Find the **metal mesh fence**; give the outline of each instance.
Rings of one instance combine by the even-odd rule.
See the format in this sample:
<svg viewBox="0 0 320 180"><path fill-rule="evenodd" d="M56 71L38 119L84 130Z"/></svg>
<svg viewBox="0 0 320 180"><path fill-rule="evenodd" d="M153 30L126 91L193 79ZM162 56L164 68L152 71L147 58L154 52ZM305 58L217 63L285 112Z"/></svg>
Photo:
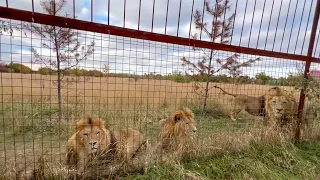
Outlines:
<svg viewBox="0 0 320 180"><path fill-rule="evenodd" d="M318 114L318 78L320 74L318 64L320 55L319 28L313 29L317 1L271 1L235 1L222 19L226 19L234 12L236 13L228 37L228 43L214 42L216 49L202 48L209 46L210 38L206 38L203 31L194 27L195 16L191 16L197 11L204 13L207 1L163 1L133 2L124 0L120 2L85 1L85 2L68 1L62 10L68 12L73 19L68 20L73 23L64 26L80 27L77 29L55 26L49 22L37 24L37 20L33 23L15 20L19 16L0 19L2 23L0 38L0 99L0 168L4 178L35 177L43 172L62 178L73 177L66 165L69 138L80 130L74 127L80 119L101 118L105 121L107 129L116 132L113 136L119 141L128 137L129 128L140 131L146 139L147 145L146 149L138 164L131 163L136 172L160 161L162 153L155 150L161 140L161 127L160 120L170 118L177 124L176 114L171 117L172 113L185 107L191 109L194 114L195 125L197 132L191 144L196 146L187 148L188 155L199 156L211 155L221 151L238 151L249 147L251 141L260 141L277 143L265 129L263 116L252 113L246 103L252 98L266 95L269 89L276 86L292 93L297 103L295 116L298 112L299 98L307 94L306 104L303 113L303 120L308 119L308 128L302 134L302 139L313 139L319 136ZM45 13L37 0L27 2L36 17L40 17L39 13ZM112 177L110 172L104 172L103 168L108 167L104 165L93 165L95 171L89 175ZM31 9L14 2L2 1L0 6L31 11ZM77 26L77 20L90 21L94 27ZM107 31L103 27L124 27L117 30L125 36L120 36L113 30ZM197 32L199 41L195 41L190 36ZM237 95L242 95L241 105L237 104ZM116 164L118 168L128 167L121 163ZM139 33L143 31L140 38L137 34L129 35L130 32ZM122 135L116 136L120 129L124 130ZM184 126L180 128L195 131L191 128ZM229 114L234 111L235 121ZM107 18L101 18L99 13L105 14ZM201 19L206 21L210 18L205 16ZM307 51L312 47L311 56ZM181 134L190 136L188 131ZM103 7L109 10L102 13ZM139 31L126 31L126 28ZM309 89L301 94L303 88ZM73 33L72 38L65 37ZM81 10L80 3L85 3ZM214 6L218 1L210 3ZM8 17L5 13L0 17ZM178 39L169 39L174 36ZM116 7L112 13L112 7ZM76 18L78 12L80 17Z"/></svg>

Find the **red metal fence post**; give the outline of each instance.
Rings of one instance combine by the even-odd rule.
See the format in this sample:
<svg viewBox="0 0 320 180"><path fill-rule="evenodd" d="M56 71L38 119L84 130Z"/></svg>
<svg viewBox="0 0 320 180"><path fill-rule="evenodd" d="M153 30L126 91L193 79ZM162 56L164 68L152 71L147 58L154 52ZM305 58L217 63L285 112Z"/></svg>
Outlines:
<svg viewBox="0 0 320 180"><path fill-rule="evenodd" d="M308 57L306 62L304 74L304 78L308 79L308 73L309 73L312 60L312 56L314 45L316 33L318 25L319 18L320 12L320 0L317 0L316 8L315 10L313 22L312 27L309 44L308 48L307 57ZM295 133L295 140L298 141L300 140L301 132L301 126L303 110L305 102L305 99L306 95L304 89L307 87L305 87L301 90L300 95L300 97L298 111L298 118L297 125Z"/></svg>

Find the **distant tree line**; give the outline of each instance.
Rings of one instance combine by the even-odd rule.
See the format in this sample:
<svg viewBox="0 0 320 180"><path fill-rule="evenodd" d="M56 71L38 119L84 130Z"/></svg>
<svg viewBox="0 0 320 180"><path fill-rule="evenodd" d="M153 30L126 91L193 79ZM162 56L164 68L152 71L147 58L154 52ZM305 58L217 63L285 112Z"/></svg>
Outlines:
<svg viewBox="0 0 320 180"><path fill-rule="evenodd" d="M201 75L188 75L190 74L185 75L178 71L174 71L172 74L164 75L153 73L146 73L142 75L136 75L125 73L111 73L106 70L89 70L77 68L73 68L63 72L64 75L72 76L105 77L119 77L124 78L145 79L170 80L177 82L186 83L195 81L200 82L206 82L208 78ZM226 83L249 84L275 85L279 85L292 86L296 85L301 79L301 74L291 74L287 77L276 78L266 75L263 71L254 77L250 77L245 75L234 77L223 74L224 75L211 75L209 81L211 82ZM0 63L0 72L7 73L19 73L26 74L35 73L43 75L57 75L56 71L50 68L46 67L42 67L35 71L25 65L17 63L11 63L7 64L3 63Z"/></svg>
<svg viewBox="0 0 320 180"><path fill-rule="evenodd" d="M291 74L287 77L283 77L275 78L267 75L263 72L256 74L256 76L254 77L250 77L246 75L242 75L235 77L229 76L224 74L220 75L213 75L209 77L209 81L211 82L226 83L247 84L271 85L290 86L294 86L301 81L303 75L299 74ZM184 75L180 72L174 72L173 74L169 74L167 77L171 80L177 82L190 82L195 81L202 82L206 82L207 79L202 76L197 74L195 75Z"/></svg>
<svg viewBox="0 0 320 180"><path fill-rule="evenodd" d="M39 71L34 71L30 68L29 67L22 64L16 63L11 63L7 64L3 63L0 63L0 72L9 73L19 73L26 74L35 73L45 75L57 75L57 71L52 69L48 67L42 67L37 70ZM103 71L95 70L90 70L75 68L67 70L66 70L62 73L65 75L85 76L102 77L106 75L106 73L101 72Z"/></svg>

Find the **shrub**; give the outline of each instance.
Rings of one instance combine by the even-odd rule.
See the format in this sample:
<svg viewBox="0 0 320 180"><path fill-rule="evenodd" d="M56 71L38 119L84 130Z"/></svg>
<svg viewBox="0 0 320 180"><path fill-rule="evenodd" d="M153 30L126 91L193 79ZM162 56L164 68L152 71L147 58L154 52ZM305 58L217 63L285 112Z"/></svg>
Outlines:
<svg viewBox="0 0 320 180"><path fill-rule="evenodd" d="M192 79L188 77L181 74L181 72L173 72L173 74L171 75L169 75L169 79L175 82L183 82L181 83L186 82L191 82L192 80Z"/></svg>
<svg viewBox="0 0 320 180"><path fill-rule="evenodd" d="M43 75L50 75L54 73L54 70L50 68L46 67L42 67L38 69L38 72Z"/></svg>
<svg viewBox="0 0 320 180"><path fill-rule="evenodd" d="M10 72L7 64L4 63L0 63L0 72L2 72L6 73Z"/></svg>
<svg viewBox="0 0 320 180"><path fill-rule="evenodd" d="M67 75L82 76L85 76L88 71L83 69L75 68L76 69L72 69L64 72L66 76Z"/></svg>
<svg viewBox="0 0 320 180"><path fill-rule="evenodd" d="M10 63L9 66L10 72L18 73L29 74L32 72L32 69L22 64L14 63Z"/></svg>
<svg viewBox="0 0 320 180"><path fill-rule="evenodd" d="M101 71L95 70L91 70L87 72L86 76L101 77L103 77L103 73Z"/></svg>

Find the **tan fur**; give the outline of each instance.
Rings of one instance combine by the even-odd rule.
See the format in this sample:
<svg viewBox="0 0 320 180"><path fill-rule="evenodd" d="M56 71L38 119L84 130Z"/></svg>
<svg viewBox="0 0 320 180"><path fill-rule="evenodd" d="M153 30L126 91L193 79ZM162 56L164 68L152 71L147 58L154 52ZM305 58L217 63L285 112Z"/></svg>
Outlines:
<svg viewBox="0 0 320 180"><path fill-rule="evenodd" d="M67 156L67 163L69 168L76 165L77 169L81 171L85 168L85 166L92 157L99 154L104 154L112 152L114 153L113 156L123 157L125 160L132 158L137 151L145 142L145 138L139 131L131 129L110 131L105 127L104 120L97 118L89 118L87 119L78 121L76 124L76 133L72 135L67 144L68 149Z"/></svg>
<svg viewBox="0 0 320 180"><path fill-rule="evenodd" d="M268 124L273 125L285 125L292 122L293 120L295 121L297 113L297 103L295 99L292 95L287 93L286 91L279 88L277 89L271 89L266 96L266 100L265 105Z"/></svg>
<svg viewBox="0 0 320 180"><path fill-rule="evenodd" d="M189 109L188 108L184 108L182 109L172 113L167 119L162 119L160 122L161 132L160 137L161 135L161 145L162 149L166 149L167 150L172 149L176 149L180 147L189 139L195 134L197 130L193 112Z"/></svg>
<svg viewBox="0 0 320 180"><path fill-rule="evenodd" d="M243 110L244 110L250 114L256 116L265 116L264 106L265 96L255 97L245 95L241 94L235 94L229 93L224 90L220 87L216 86L213 87L220 89L225 94L226 94L230 95L234 97L231 110L230 109L229 115L230 119L235 121L236 120L235 116Z"/></svg>

